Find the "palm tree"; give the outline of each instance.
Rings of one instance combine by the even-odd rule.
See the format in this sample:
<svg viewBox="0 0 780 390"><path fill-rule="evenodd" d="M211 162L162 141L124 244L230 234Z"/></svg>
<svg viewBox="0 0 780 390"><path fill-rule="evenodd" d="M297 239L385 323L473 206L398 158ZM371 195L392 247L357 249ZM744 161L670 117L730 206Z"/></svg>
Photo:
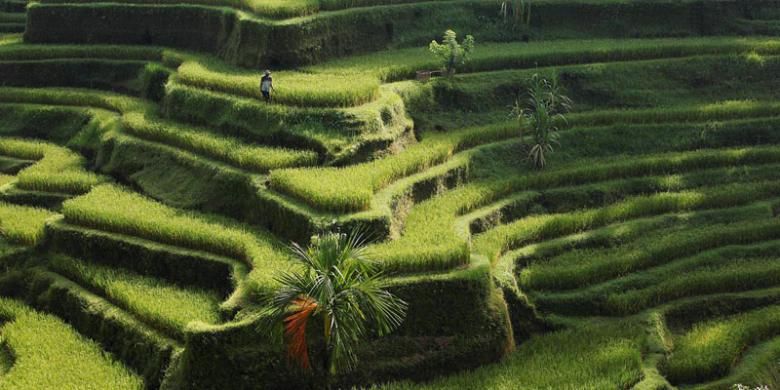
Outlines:
<svg viewBox="0 0 780 390"><path fill-rule="evenodd" d="M358 232L353 234L331 233L314 238L307 249L293 243L292 250L300 267L295 271L285 273L277 278L281 286L271 299L270 305L273 319L284 324L284 335L289 357L301 367L307 370L311 369L307 332L318 327L309 327L310 322L317 318L322 322L322 333L325 351L322 367L329 379L339 373L353 370L357 362L356 349L359 343L371 335L384 336L396 329L402 322L406 312L407 304L386 290L386 282L382 274L368 256L365 237Z"/></svg>

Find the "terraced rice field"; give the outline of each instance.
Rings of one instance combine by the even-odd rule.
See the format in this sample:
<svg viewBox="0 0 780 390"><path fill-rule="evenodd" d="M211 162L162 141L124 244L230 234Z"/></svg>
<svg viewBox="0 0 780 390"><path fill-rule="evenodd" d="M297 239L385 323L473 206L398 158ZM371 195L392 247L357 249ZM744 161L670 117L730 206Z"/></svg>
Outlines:
<svg viewBox="0 0 780 390"><path fill-rule="evenodd" d="M390 336L371 339L359 347L356 371L334 378L333 388L422 389L731 389L734 384L780 387L780 4L767 0L536 0L529 25L515 25L499 15L499 3L470 0L424 2L375 0L161 1L0 0L0 389L291 389L322 388L320 377L298 371L286 360L284 346L262 328L268 295L277 290L279 274L295 268L289 246L323 232L364 228L372 234L370 252L390 279L390 290L410 304L404 324ZM545 170L532 169L521 151L521 131L508 109L535 73L556 80L575 104ZM449 27L478 39L473 57L452 76L416 81L416 72L438 68L426 45ZM265 67L272 69L276 91L272 103L264 102L257 85Z"/></svg>

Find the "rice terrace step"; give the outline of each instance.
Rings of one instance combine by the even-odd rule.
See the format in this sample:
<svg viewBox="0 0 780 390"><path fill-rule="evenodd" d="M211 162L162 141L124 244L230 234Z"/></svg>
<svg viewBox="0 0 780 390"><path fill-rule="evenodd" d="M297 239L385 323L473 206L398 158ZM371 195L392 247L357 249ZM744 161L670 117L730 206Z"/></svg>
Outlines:
<svg viewBox="0 0 780 390"><path fill-rule="evenodd" d="M0 0L0 389L365 389L388 390L481 389L780 389L780 2L773 0L290 0L273 2L252 0Z"/></svg>

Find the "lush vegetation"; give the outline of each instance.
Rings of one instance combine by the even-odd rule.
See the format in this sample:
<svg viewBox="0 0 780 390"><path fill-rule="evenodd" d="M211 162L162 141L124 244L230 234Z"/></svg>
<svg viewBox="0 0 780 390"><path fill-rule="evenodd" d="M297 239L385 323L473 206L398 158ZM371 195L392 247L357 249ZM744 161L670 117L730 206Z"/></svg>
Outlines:
<svg viewBox="0 0 780 390"><path fill-rule="evenodd" d="M687 1L551 0L497 2L385 0L190 0L184 1L0 0L0 297L0 388L318 388L657 389L664 388L729 389L737 383L753 387L777 384L773 367L780 359L780 265L780 81L780 5L762 0ZM264 103L259 83L265 68L274 75L274 101Z"/></svg>
<svg viewBox="0 0 780 390"><path fill-rule="evenodd" d="M321 368L330 376L354 370L357 363L356 351L360 343L365 341L370 330L374 330L378 336L385 336L400 326L403 321L407 304L386 290L387 284L380 272L366 255L365 237L358 231L350 234L334 233L314 238L308 249L294 244L294 252L303 269L297 272L284 274L279 277L280 287L271 300L272 314L271 318L284 322L284 332L289 356L304 369L311 369L321 365L311 363L309 356L309 323L321 319L323 327L322 341L325 352Z"/></svg>
<svg viewBox="0 0 780 390"><path fill-rule="evenodd" d="M51 387L68 387L90 389L139 389L143 387L142 380L103 352L98 345L75 332L66 324L52 316L37 312L19 302L3 298L0 302L0 312L4 320L2 328L4 354L9 352L13 357L12 366L3 368L9 369L4 375L1 387L9 389ZM41 375L42 370L48 374Z"/></svg>
<svg viewBox="0 0 780 390"><path fill-rule="evenodd" d="M0 203L0 235L10 242L28 245L34 245L40 242L44 236L44 226L47 219L55 215L53 212L43 209L4 203Z"/></svg>

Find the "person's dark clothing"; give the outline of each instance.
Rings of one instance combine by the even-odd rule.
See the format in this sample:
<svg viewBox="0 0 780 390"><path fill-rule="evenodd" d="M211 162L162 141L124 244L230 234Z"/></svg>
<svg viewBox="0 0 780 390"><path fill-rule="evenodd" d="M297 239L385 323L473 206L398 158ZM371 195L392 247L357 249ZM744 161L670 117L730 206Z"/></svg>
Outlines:
<svg viewBox="0 0 780 390"><path fill-rule="evenodd" d="M270 103L271 93L273 87L273 83L271 75L264 75L261 79L260 86L261 92L265 101Z"/></svg>

